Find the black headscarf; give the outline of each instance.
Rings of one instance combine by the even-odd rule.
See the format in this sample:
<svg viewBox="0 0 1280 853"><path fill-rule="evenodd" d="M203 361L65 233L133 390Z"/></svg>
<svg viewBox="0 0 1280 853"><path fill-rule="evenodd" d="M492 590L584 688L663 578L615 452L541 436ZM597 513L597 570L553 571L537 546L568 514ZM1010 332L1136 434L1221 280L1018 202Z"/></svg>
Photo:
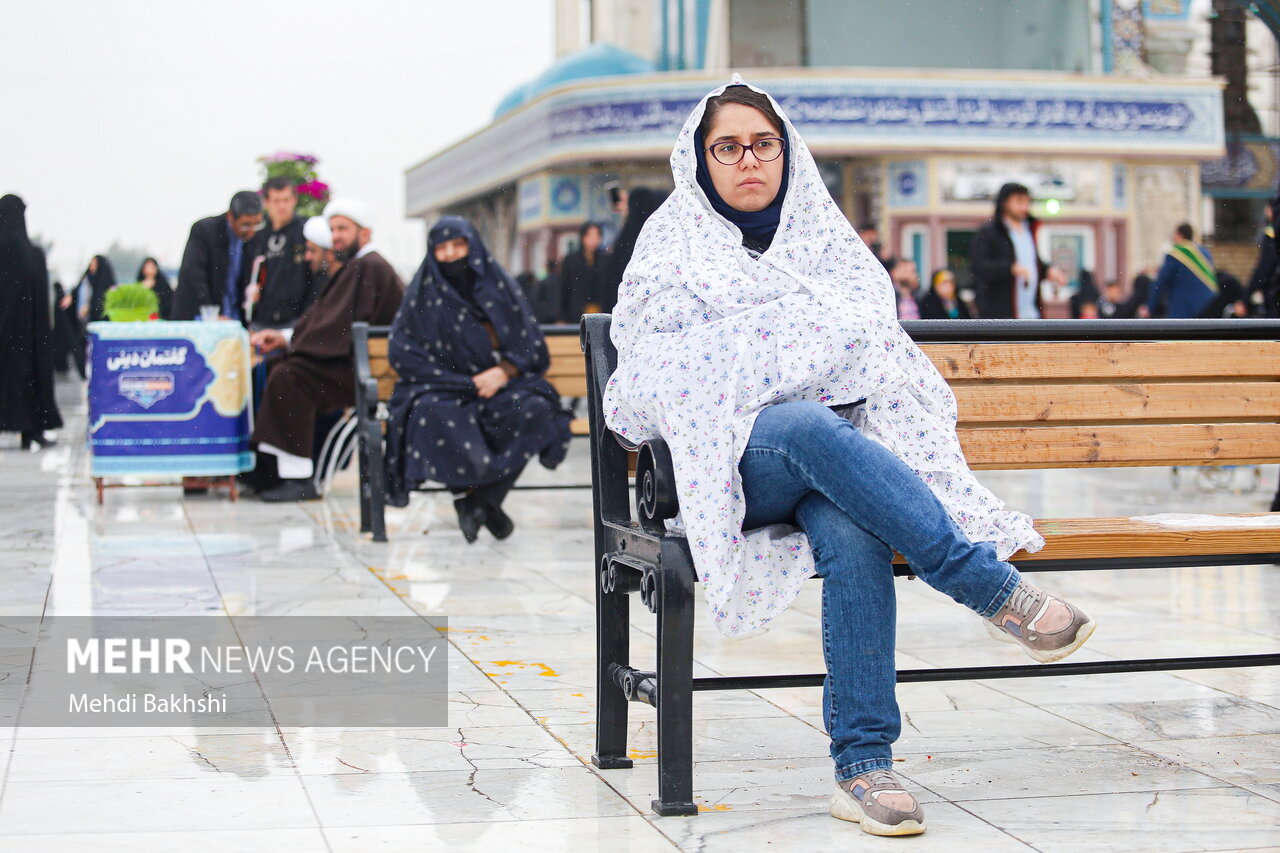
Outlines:
<svg viewBox="0 0 1280 853"><path fill-rule="evenodd" d="M696 159L696 174L697 182L707 196L714 210L740 229L744 237L744 245L761 250L768 249L779 225L781 210L789 186L790 158L790 145L785 137L785 129L780 132L784 141L782 180L777 194L771 203L760 211L751 212L738 210L727 203L715 189L706 165L706 158L712 155L707 150L701 130L695 131L695 142L700 154Z"/></svg>
<svg viewBox="0 0 1280 853"><path fill-rule="evenodd" d="M90 272L88 266L84 276L88 278L91 289L91 296L89 318L90 322L105 319L105 300L107 292L116 286L117 282L112 264L105 255L96 255L97 265L97 272Z"/></svg>
<svg viewBox="0 0 1280 853"><path fill-rule="evenodd" d="M16 195L8 194L0 198L0 430L33 433L62 426L53 391L53 351L47 270L43 252L31 243L27 233L24 202Z"/></svg>
<svg viewBox="0 0 1280 853"><path fill-rule="evenodd" d="M26 249L31 245L28 237L25 219L25 203L17 195L7 194L0 198L0 268L7 272L26 260Z"/></svg>
<svg viewBox="0 0 1280 853"><path fill-rule="evenodd" d="M494 365L494 347L482 322L490 323L498 339L497 353L527 375L543 374L549 363L548 352L534 314L521 288L496 262L471 223L462 217L445 216L430 230L425 258L411 282L392 328L389 343L389 360L403 381L433 387L475 391L471 377ZM460 237L468 240L469 252L466 259L443 265L435 260L435 249L442 243Z"/></svg>
<svg viewBox="0 0 1280 853"><path fill-rule="evenodd" d="M636 187L629 191L627 216L610 253L605 297L602 311L611 312L617 300L617 292L644 224L666 199L667 194L647 187Z"/></svg>
<svg viewBox="0 0 1280 853"><path fill-rule="evenodd" d="M0 323L16 309L29 277L29 253L30 245L25 222L25 204L17 195L7 194L0 198Z"/></svg>
<svg viewBox="0 0 1280 853"><path fill-rule="evenodd" d="M154 264L156 269L155 285L153 291L157 297L159 309L159 315L161 319L169 319L172 303L173 289L158 261L153 257L146 257L140 265L136 277L137 282L142 282L146 263L150 262Z"/></svg>

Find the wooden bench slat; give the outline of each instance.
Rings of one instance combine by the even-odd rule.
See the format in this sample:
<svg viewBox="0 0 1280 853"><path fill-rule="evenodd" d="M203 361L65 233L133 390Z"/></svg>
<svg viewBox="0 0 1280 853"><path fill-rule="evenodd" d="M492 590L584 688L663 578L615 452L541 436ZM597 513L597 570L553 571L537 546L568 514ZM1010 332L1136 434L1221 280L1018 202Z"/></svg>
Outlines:
<svg viewBox="0 0 1280 853"><path fill-rule="evenodd" d="M1280 553L1280 527L1274 523L1280 514L1261 513L1257 514L1179 514L1189 525L1159 523L1127 517L1040 519L1035 522L1036 529L1045 536L1047 546L1037 553L1018 552L1012 559L1029 561L1070 558L1097 558L1141 556L1163 557L1214 554ZM1190 526L1194 522L1204 526Z"/></svg>
<svg viewBox="0 0 1280 853"><path fill-rule="evenodd" d="M1011 560L1034 562L1047 560L1124 558L1140 556L1163 557L1195 556L1209 554L1257 554L1280 553L1280 526L1274 523L1279 514L1262 513L1258 514L1224 514L1184 516L1202 526L1189 526L1156 523L1128 517L1036 519L1035 527L1045 538L1045 547L1036 553L1016 552ZM895 562L903 563L901 556L895 556Z"/></svg>
<svg viewBox="0 0 1280 853"><path fill-rule="evenodd" d="M1267 418L1280 421L1280 382L1225 382L1219 383L1158 383L1099 385L1011 385L1007 384L963 385L953 389L957 399L961 423L1061 422L1096 423L1111 421L1193 420L1198 423L1211 420Z"/></svg>
<svg viewBox="0 0 1280 853"><path fill-rule="evenodd" d="M925 344L921 347L948 381L987 380L1053 380L1096 379L1114 382L1119 379L1202 377L1268 377L1274 379L1280 374L1280 341L1185 341L1181 342L1140 342Z"/></svg>
<svg viewBox="0 0 1280 853"><path fill-rule="evenodd" d="M559 395L565 397L584 398L588 395L586 376L577 376L575 377L547 377Z"/></svg>
<svg viewBox="0 0 1280 853"><path fill-rule="evenodd" d="M549 335L545 337L548 350L553 359L557 356L575 356L579 361L583 361L583 355L578 335Z"/></svg>
<svg viewBox="0 0 1280 853"><path fill-rule="evenodd" d="M387 359L370 359L370 375L376 378L389 377L394 379L398 375Z"/></svg>
<svg viewBox="0 0 1280 853"><path fill-rule="evenodd" d="M1107 467L1185 465L1266 464L1280 461L1280 424L1160 424L1152 425L1071 426L960 429L959 438L970 466L979 469L1027 469L1083 467L1093 465Z"/></svg>

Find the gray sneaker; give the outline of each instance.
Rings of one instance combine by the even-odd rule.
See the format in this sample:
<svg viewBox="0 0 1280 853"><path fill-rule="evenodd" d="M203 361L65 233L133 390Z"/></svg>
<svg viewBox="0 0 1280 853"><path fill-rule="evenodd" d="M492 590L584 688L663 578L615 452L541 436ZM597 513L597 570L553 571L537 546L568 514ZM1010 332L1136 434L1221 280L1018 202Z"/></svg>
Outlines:
<svg viewBox="0 0 1280 853"><path fill-rule="evenodd" d="M1057 661L1071 654L1086 642L1096 628L1096 623L1080 610L1062 599L1054 596L1024 580L1019 584L997 614L984 622L987 630L996 639L1020 644L1026 654L1038 662L1045 663Z"/></svg>
<svg viewBox="0 0 1280 853"><path fill-rule="evenodd" d="M900 836L922 834L926 828L922 807L906 789L900 778L890 770L874 770L846 782L837 782L829 813L838 819L860 823L864 833L880 836Z"/></svg>

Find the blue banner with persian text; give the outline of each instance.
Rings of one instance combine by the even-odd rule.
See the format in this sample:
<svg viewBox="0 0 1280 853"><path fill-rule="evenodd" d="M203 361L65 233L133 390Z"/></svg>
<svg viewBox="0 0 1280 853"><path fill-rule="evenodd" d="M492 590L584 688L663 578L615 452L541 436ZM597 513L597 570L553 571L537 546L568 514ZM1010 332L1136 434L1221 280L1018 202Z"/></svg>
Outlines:
<svg viewBox="0 0 1280 853"><path fill-rule="evenodd" d="M91 476L167 475L206 476L237 474L252 467L253 461L248 442L251 430L249 349L247 333L239 324L230 322L151 322L125 323L100 322L89 325L89 442L92 456Z"/></svg>

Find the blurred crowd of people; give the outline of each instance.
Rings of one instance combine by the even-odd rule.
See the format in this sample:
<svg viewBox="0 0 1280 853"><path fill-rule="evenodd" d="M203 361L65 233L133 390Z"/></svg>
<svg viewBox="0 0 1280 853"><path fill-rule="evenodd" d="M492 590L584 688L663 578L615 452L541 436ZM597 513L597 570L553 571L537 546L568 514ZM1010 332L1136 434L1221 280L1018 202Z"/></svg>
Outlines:
<svg viewBox="0 0 1280 853"><path fill-rule="evenodd" d="M517 280L528 296L539 322L545 324L576 324L584 313L611 312L617 299L618 288L643 226L666 198L666 193L646 187L634 187L629 190L615 187L614 205L623 222L610 243L606 239L607 223L588 221L579 226L576 247L561 260L552 259L547 262L545 276L539 279L529 272L518 274Z"/></svg>
<svg viewBox="0 0 1280 853"><path fill-rule="evenodd" d="M934 269L925 288L914 260L885 254L876 223L863 223L858 233L886 267L895 288L899 319L1040 319L1045 315L1042 282L1062 289L1070 283L1065 272L1039 255L1036 238L1039 222L1030 214L1031 198L1028 187L1010 182L999 189L992 218L976 230L966 262L971 281L966 293L957 290L957 274L949 268ZM1170 235L1168 248L1159 264L1142 269L1128 285L1118 279L1107 280L1099 289L1090 270L1081 270L1066 307L1073 319L1127 319L1150 318L1195 319L1239 317L1280 317L1280 254L1277 250L1274 211L1280 204L1274 200L1265 207L1265 226L1260 230L1256 265L1247 284L1215 264L1211 251L1196 240L1191 224L1180 223Z"/></svg>
<svg viewBox="0 0 1280 853"><path fill-rule="evenodd" d="M388 355L400 378L389 408L387 472L389 502L403 505L410 490L429 480L453 490L460 527L470 542L485 528L502 539L514 528L501 503L532 457L553 468L567 450L569 414L543 377L549 358L540 325L576 323L584 312L611 312L643 226L667 195L645 187L615 191L621 224L585 222L563 261L550 260L543 277L508 274L467 220L446 216L430 230L427 253L407 290L374 242L375 213L356 198L334 199L319 217L298 217L296 188L286 179L272 179L256 191L237 191L225 210L191 225L175 286L155 257L143 259L134 278L156 296L156 318L172 320L225 320L245 325L260 362L255 369L255 469L241 480L266 501L291 501L318 498L313 475L324 428L354 401L351 325L360 321L393 327ZM43 252L27 237L23 200L11 195L0 198L0 276L4 364L0 371L0 430L21 432L23 447L50 443L45 433L62 425L53 393L53 371L85 371L85 325L107 316L109 295L119 282L109 258L95 254L74 286L50 285ZM858 233L884 265L893 284L900 320L1035 319L1044 315L1042 282L1064 288L1068 276L1039 255L1029 189L1013 182L1000 188L991 218L973 234L965 289L955 269L933 269L925 282L911 257L886 256L875 224L863 224ZM1178 225L1160 265L1143 270L1128 286L1114 279L1097 288L1089 271L1080 271L1069 304L1070 317L1107 319L1280 316L1280 263L1270 205L1256 267L1247 285L1220 269L1188 224Z"/></svg>

